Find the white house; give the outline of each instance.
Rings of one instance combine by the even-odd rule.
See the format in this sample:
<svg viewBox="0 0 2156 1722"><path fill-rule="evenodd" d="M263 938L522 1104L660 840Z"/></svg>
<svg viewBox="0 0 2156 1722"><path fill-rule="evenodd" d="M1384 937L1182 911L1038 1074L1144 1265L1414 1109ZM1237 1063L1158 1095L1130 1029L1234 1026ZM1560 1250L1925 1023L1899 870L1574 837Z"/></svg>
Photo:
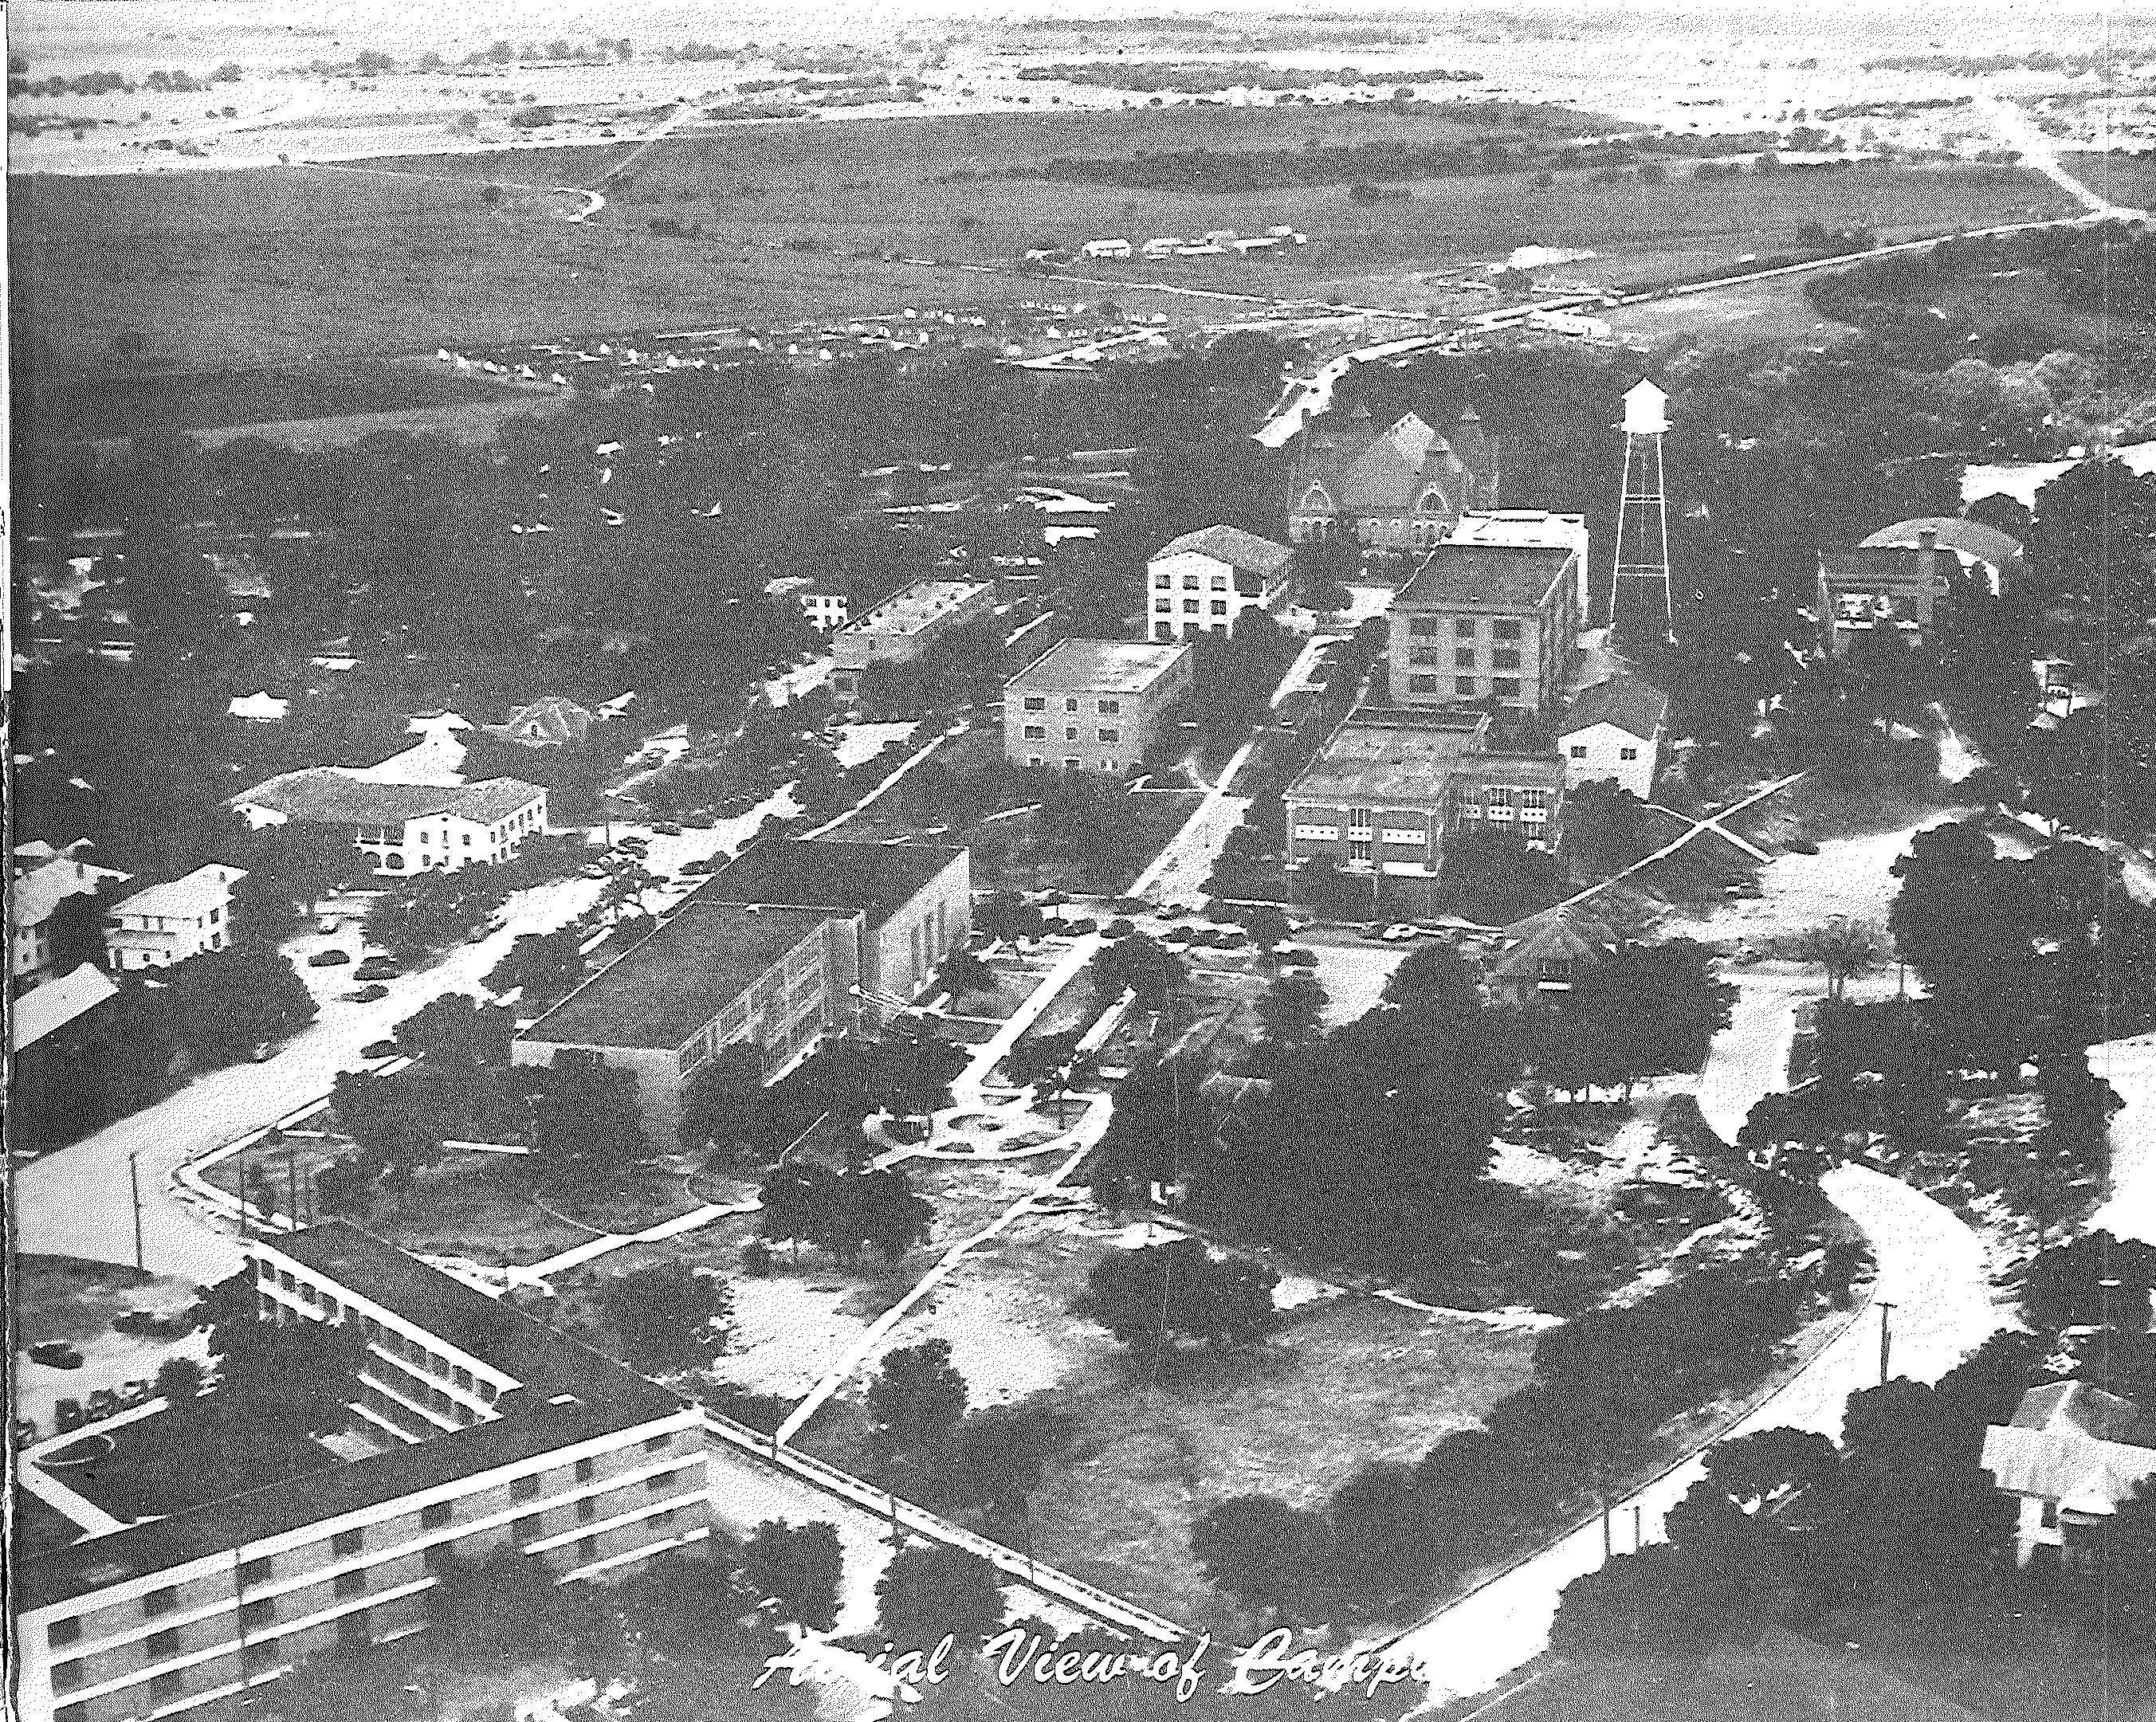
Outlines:
<svg viewBox="0 0 2156 1722"><path fill-rule="evenodd" d="M231 943L230 905L232 886L247 875L242 869L211 863L176 880L151 886L122 900L106 915L105 940L111 966L122 971L168 967L208 951L225 948Z"/></svg>
<svg viewBox="0 0 2156 1722"><path fill-rule="evenodd" d="M316 767L280 775L231 798L252 829L291 821L345 829L378 875L393 876L428 870L454 871L474 863L498 864L511 858L525 838L547 825L547 794L542 787L511 778L494 778L468 785L434 785L377 781L337 767Z"/></svg>
<svg viewBox="0 0 2156 1722"><path fill-rule="evenodd" d="M2105 1521L2141 1481L2156 1477L2156 1422L2133 1402L2074 1380L2031 1388L2024 1396L2009 1426L1987 1427L1981 1460L1999 1489L2017 1499L2016 1563L2026 1566L2040 1550L2049 1550L2069 1568L2092 1565L2101 1555Z"/></svg>
<svg viewBox="0 0 2156 1722"><path fill-rule="evenodd" d="M1091 259L1127 259L1132 255L1132 248L1129 240L1122 238L1101 238L1086 242L1081 249L1082 256Z"/></svg>
<svg viewBox="0 0 2156 1722"><path fill-rule="evenodd" d="M1568 791L1587 782L1611 780L1643 801L1651 799L1666 722L1668 699L1661 690L1636 677L1621 674L1577 693L1558 726L1558 746Z"/></svg>
<svg viewBox="0 0 2156 1722"><path fill-rule="evenodd" d="M58 856L15 878L10 889L10 977L18 980L36 980L51 966L50 920L64 899L75 894L94 895L105 884L123 884L131 876L114 869L99 868L67 857Z"/></svg>
<svg viewBox="0 0 2156 1722"><path fill-rule="evenodd" d="M1227 633L1243 612L1254 607L1273 611L1288 591L1292 549L1235 528L1218 525L1181 536L1162 546L1149 561L1149 613L1147 637L1155 642L1183 640L1193 633Z"/></svg>

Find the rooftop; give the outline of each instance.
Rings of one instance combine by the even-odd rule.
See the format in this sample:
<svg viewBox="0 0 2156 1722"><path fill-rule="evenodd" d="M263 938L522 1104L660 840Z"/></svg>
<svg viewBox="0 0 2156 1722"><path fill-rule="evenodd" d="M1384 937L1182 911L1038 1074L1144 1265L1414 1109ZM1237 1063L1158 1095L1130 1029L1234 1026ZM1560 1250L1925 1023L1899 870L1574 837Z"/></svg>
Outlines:
<svg viewBox="0 0 2156 1722"><path fill-rule="evenodd" d="M1462 714L1450 724L1392 721L1358 713L1342 724L1304 773L1286 792L1286 800L1375 804L1387 802L1433 801L1441 798L1455 770L1471 756L1481 758L1489 722L1486 714Z"/></svg>
<svg viewBox="0 0 2156 1722"><path fill-rule="evenodd" d="M1009 686L1087 691L1091 693L1136 694L1146 690L1191 653L1189 645L1065 638L1014 675Z"/></svg>
<svg viewBox="0 0 2156 1722"><path fill-rule="evenodd" d="M59 903L69 895L95 893L105 882L125 883L131 875L116 870L95 867L82 862L63 858L54 858L13 879L11 889L10 923L17 928L33 927L48 920Z"/></svg>
<svg viewBox="0 0 2156 1722"><path fill-rule="evenodd" d="M492 824L526 807L545 793L538 786L502 776L466 785L413 784L372 779L342 767L311 767L274 776L231 798L234 805L259 807L310 823L391 826L437 814L452 814L483 824Z"/></svg>
<svg viewBox="0 0 2156 1722"><path fill-rule="evenodd" d="M1860 548L1912 548L1920 546L1927 532L1940 547L1999 569L2007 568L2021 556L2022 546L2010 535L1982 523L1956 516L1917 517L1885 527L1861 541Z"/></svg>
<svg viewBox="0 0 2156 1722"><path fill-rule="evenodd" d="M1237 568L1269 577L1283 571L1294 558L1291 548L1225 525L1215 525L1173 538L1153 553L1153 561L1183 553L1204 554Z"/></svg>
<svg viewBox="0 0 2156 1722"><path fill-rule="evenodd" d="M1529 509L1463 513L1452 525L1444 541L1456 544L1471 544L1497 547L1574 549L1586 534L1585 519L1584 515L1553 514Z"/></svg>
<svg viewBox="0 0 2156 1722"><path fill-rule="evenodd" d="M1426 552L1395 600L1395 610L1476 608L1517 612L1538 609L1553 589L1571 571L1576 559L1573 544L1487 543L1471 540L1440 541Z"/></svg>
<svg viewBox="0 0 2156 1722"><path fill-rule="evenodd" d="M800 942L834 916L823 908L765 908L703 898L700 892L648 936L576 989L518 1038L531 1043L668 1050L680 1048Z"/></svg>
<svg viewBox="0 0 2156 1722"><path fill-rule="evenodd" d="M108 911L109 917L143 916L199 919L228 902L232 884L246 876L244 870L212 863L176 879L156 884L121 900Z"/></svg>
<svg viewBox="0 0 2156 1722"><path fill-rule="evenodd" d="M95 965L85 962L65 976L51 980L18 997L13 1002L11 1022L12 1047L18 1054L118 993L117 987Z"/></svg>
<svg viewBox="0 0 2156 1722"><path fill-rule="evenodd" d="M857 635L869 633L911 634L937 621L987 588L983 582L931 579L916 582L889 597L848 624L843 632Z"/></svg>
<svg viewBox="0 0 2156 1722"><path fill-rule="evenodd" d="M774 838L752 842L698 889L695 900L830 909L863 915L870 929L880 927L955 861L967 856L963 848L930 844Z"/></svg>
<svg viewBox="0 0 2156 1722"><path fill-rule="evenodd" d="M679 1397L553 1329L499 1304L346 1221L337 1220L253 1247L259 1253L300 1263L504 1372L521 1384L497 1400L495 1417L428 1439L69 1545L31 1564L23 1575L22 1607L39 1607L403 1497L416 1491L668 1416L683 1407Z"/></svg>
<svg viewBox="0 0 2156 1722"><path fill-rule="evenodd" d="M1634 735L1650 740L1660 732L1666 720L1669 702L1666 694L1636 676L1620 674L1584 689L1574 697L1558 725L1559 735L1571 734L1606 723Z"/></svg>

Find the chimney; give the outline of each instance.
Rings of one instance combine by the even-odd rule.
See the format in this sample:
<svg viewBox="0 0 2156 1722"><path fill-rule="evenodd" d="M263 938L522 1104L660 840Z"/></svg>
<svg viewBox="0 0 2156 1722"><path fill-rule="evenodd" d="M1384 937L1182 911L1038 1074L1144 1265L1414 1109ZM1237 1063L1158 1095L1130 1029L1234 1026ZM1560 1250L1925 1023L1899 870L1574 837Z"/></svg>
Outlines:
<svg viewBox="0 0 2156 1722"><path fill-rule="evenodd" d="M1928 525L1919 528L1917 534L1919 576L1928 588L1934 592L1940 590L1942 584L1938 574L1938 529L1934 526Z"/></svg>

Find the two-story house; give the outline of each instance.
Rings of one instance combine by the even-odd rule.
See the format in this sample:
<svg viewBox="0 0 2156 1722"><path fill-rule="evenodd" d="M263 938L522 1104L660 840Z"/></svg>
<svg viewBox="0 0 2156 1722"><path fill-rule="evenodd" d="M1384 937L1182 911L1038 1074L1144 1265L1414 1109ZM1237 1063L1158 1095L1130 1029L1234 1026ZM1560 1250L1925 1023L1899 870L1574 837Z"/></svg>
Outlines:
<svg viewBox="0 0 2156 1722"><path fill-rule="evenodd" d="M106 915L105 938L110 966L121 971L170 967L198 955L228 947L232 939L230 908L232 885L246 876L244 870L212 863L177 879L154 885L117 902Z"/></svg>
<svg viewBox="0 0 2156 1722"><path fill-rule="evenodd" d="M68 899L79 896L94 899L101 889L126 883L131 875L114 869L100 868L68 856L59 856L18 874L10 886L10 979L18 984L33 984L47 976L54 961L53 922L55 915Z"/></svg>
<svg viewBox="0 0 2156 1722"><path fill-rule="evenodd" d="M1665 693L1633 674L1621 674L1577 693L1556 725L1559 752L1563 760L1568 789L1589 782L1611 781L1643 802L1651 800L1666 729L1669 701Z"/></svg>
<svg viewBox="0 0 2156 1722"><path fill-rule="evenodd" d="M547 826L547 792L540 787L511 778L490 778L470 784L419 784L381 781L342 768L317 767L279 775L231 798L252 828L292 822L346 831L377 875L395 876L429 870L455 871L468 864L501 863L511 858L526 838Z"/></svg>

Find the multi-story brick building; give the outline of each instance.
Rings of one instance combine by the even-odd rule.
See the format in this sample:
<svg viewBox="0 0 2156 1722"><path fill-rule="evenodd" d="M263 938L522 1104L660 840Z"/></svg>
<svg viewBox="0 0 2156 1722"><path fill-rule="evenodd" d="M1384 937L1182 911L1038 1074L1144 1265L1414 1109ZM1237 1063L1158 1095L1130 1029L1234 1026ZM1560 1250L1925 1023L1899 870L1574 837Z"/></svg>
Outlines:
<svg viewBox="0 0 2156 1722"><path fill-rule="evenodd" d="M344 1221L248 1247L259 1311L277 1321L341 1321L366 1341L355 1411L376 1452L341 1460L325 1448L322 1469L51 1550L25 1563L17 1576L14 1699L23 1722L121 1722L121 1719L237 1716L242 1695L318 1653L424 1630L427 1595L452 1560L474 1565L506 1545L545 1561L563 1582L605 1578L708 1534L710 1508L700 1413L678 1397L545 1325L491 1300Z"/></svg>
<svg viewBox="0 0 2156 1722"><path fill-rule="evenodd" d="M1463 831L1499 833L1534 843L1550 841L1563 800L1563 767L1553 756L1491 750L1488 713L1363 710L1341 725L1307 770L1286 792L1289 871L1328 864L1341 872L1433 885L1441 869L1447 842Z"/></svg>
<svg viewBox="0 0 2156 1722"><path fill-rule="evenodd" d="M1013 677L1004 693L1004 720L1006 757L1015 765L1062 770L1122 773L1138 765L1167 715L1191 684L1191 646L1067 638L1055 645Z"/></svg>
<svg viewBox="0 0 2156 1722"><path fill-rule="evenodd" d="M838 629L831 636L834 692L849 705L860 701L862 677L871 663L907 663L917 660L935 639L966 623L991 614L996 604L994 583L930 578L913 582Z"/></svg>
<svg viewBox="0 0 2156 1722"><path fill-rule="evenodd" d="M1560 701L1587 597L1588 534L1584 517L1524 511L1464 515L1424 554L1390 610L1389 652L1390 704L1422 708L1483 702L1532 715L1553 711Z"/></svg>
<svg viewBox="0 0 2156 1722"><path fill-rule="evenodd" d="M1461 411L1450 434L1441 435L1419 414L1409 413L1380 433L1364 404L1358 402L1345 413L1331 413L1304 429L1298 438L1289 491L1289 535L1296 544L1314 538L1353 537L1371 550L1417 550L1435 542L1465 510L1494 507L1498 495L1497 448L1471 407Z"/></svg>
<svg viewBox="0 0 2156 1722"><path fill-rule="evenodd" d="M1152 641L1179 641L1194 633L1229 633L1244 610L1255 607L1272 611L1288 592L1294 553L1290 548L1232 527L1214 525L1173 539L1153 555L1148 564L1149 603L1148 636Z"/></svg>

